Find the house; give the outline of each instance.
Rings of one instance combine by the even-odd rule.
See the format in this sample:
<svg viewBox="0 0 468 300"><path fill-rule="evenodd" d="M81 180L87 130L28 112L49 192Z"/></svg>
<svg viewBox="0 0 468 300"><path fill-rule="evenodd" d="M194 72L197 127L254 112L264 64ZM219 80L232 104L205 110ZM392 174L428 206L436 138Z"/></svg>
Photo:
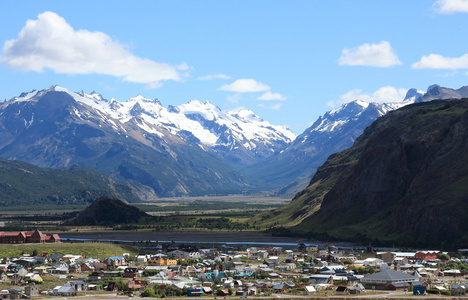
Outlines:
<svg viewBox="0 0 468 300"><path fill-rule="evenodd" d="M54 235L54 237L48 236L37 229L36 231L32 232L6 232L0 231L0 243L7 244L12 244L33 243L58 242L60 242L60 238L58 235Z"/></svg>
<svg viewBox="0 0 468 300"><path fill-rule="evenodd" d="M348 287L346 286L338 286L336 290L336 293L341 295L348 294L349 294Z"/></svg>
<svg viewBox="0 0 468 300"><path fill-rule="evenodd" d="M310 285L306 286L304 288L304 294L307 295L311 295L316 293L316 288L315 290L314 286Z"/></svg>
<svg viewBox="0 0 468 300"><path fill-rule="evenodd" d="M279 257L277 256L270 256L267 261L267 263L269 266L274 265L272 266L277 266L279 263Z"/></svg>
<svg viewBox="0 0 468 300"><path fill-rule="evenodd" d="M202 296L203 294L203 289L201 288L196 288L192 289L188 289L187 292L187 296L191 297L198 296Z"/></svg>
<svg viewBox="0 0 468 300"><path fill-rule="evenodd" d="M47 243L60 243L61 241L61 239L59 235L57 234L53 234L49 236L46 236L45 241Z"/></svg>
<svg viewBox="0 0 468 300"><path fill-rule="evenodd" d="M139 254L138 256L137 254L135 258L136 262L146 263L148 260L148 259L147 255Z"/></svg>
<svg viewBox="0 0 468 300"><path fill-rule="evenodd" d="M157 256L151 257L148 261L148 265L153 266L166 266L175 265L179 262L175 259L172 259L164 255L159 255Z"/></svg>
<svg viewBox="0 0 468 300"><path fill-rule="evenodd" d="M79 255L67 254L63 256L62 255L62 260L70 264L73 264L78 261L78 260L83 258L83 256Z"/></svg>
<svg viewBox="0 0 468 300"><path fill-rule="evenodd" d="M350 294L360 294L365 291L365 287L360 283L355 283L353 286L348 289Z"/></svg>
<svg viewBox="0 0 468 300"><path fill-rule="evenodd" d="M80 280L76 280L78 281L70 281L65 284L66 286L70 286L74 288L75 291L83 291L87 290L87 285L84 281Z"/></svg>
<svg viewBox="0 0 468 300"><path fill-rule="evenodd" d="M148 285L147 281L143 280L131 280L126 284L128 284L128 288L131 290L144 290L147 286Z"/></svg>
<svg viewBox="0 0 468 300"><path fill-rule="evenodd" d="M458 285L453 285L451 288L451 295L454 296L465 296L466 294L466 286L464 284L460 284Z"/></svg>
<svg viewBox="0 0 468 300"><path fill-rule="evenodd" d="M318 275L313 275L309 277L309 281L314 284L332 284L333 282L333 277L329 275L320 275L316 274Z"/></svg>
<svg viewBox="0 0 468 300"><path fill-rule="evenodd" d="M462 275L461 271L457 269L452 269L448 270L442 271L442 274L445 276L450 276L457 277Z"/></svg>
<svg viewBox="0 0 468 300"><path fill-rule="evenodd" d="M376 255L376 257L382 260L386 263L390 263L393 262L396 257L396 255L394 253L390 252L377 252Z"/></svg>
<svg viewBox="0 0 468 300"><path fill-rule="evenodd" d="M82 269L82 265L78 264L73 264L69 266L69 273L81 273Z"/></svg>
<svg viewBox="0 0 468 300"><path fill-rule="evenodd" d="M50 273L55 274L68 274L69 272L68 265L65 263L55 263L50 270Z"/></svg>
<svg viewBox="0 0 468 300"><path fill-rule="evenodd" d="M433 260L438 258L438 254L442 252L438 250L430 250L428 251L420 251L416 252L415 257L416 259L421 261L423 260L427 261L429 260Z"/></svg>
<svg viewBox="0 0 468 300"><path fill-rule="evenodd" d="M81 271L84 272L93 272L95 269L94 265L90 263L85 263L81 265Z"/></svg>
<svg viewBox="0 0 468 300"><path fill-rule="evenodd" d="M18 288L10 288L9 290L8 288L9 295L9 299L19 299L23 297L24 291L22 289Z"/></svg>
<svg viewBox="0 0 468 300"><path fill-rule="evenodd" d="M109 266L116 267L121 266L125 266L127 265L127 261L126 257L122 256L112 256L114 257L109 257L105 259L104 258L104 263L108 264L106 265Z"/></svg>
<svg viewBox="0 0 468 300"><path fill-rule="evenodd" d="M53 289L52 294L58 296L72 296L76 295L76 291L73 287L68 285L63 285L65 286L58 286Z"/></svg>
<svg viewBox="0 0 468 300"><path fill-rule="evenodd" d="M410 285L420 280L420 277L411 275L398 271L390 269L386 269L386 270L366 276L360 280L366 289L381 290L391 289L398 288L402 288L406 285Z"/></svg>
<svg viewBox="0 0 468 300"><path fill-rule="evenodd" d="M392 263L395 265L400 266L409 264L409 260L407 258L403 257L396 257L393 261Z"/></svg>
<svg viewBox="0 0 468 300"><path fill-rule="evenodd" d="M7 279L8 278L5 271L3 270L1 270L0 273L0 282L5 282Z"/></svg>
<svg viewBox="0 0 468 300"><path fill-rule="evenodd" d="M185 251L181 250L174 250L169 252L168 251L169 256L176 258L186 258L190 257L190 252Z"/></svg>
<svg viewBox="0 0 468 300"><path fill-rule="evenodd" d="M421 285L414 285L413 288L413 295L424 295L426 291L427 286Z"/></svg>
<svg viewBox="0 0 468 300"><path fill-rule="evenodd" d="M133 267L131 268L125 268L124 270L123 277L128 278L134 278L138 276L139 274L138 269Z"/></svg>
<svg viewBox="0 0 468 300"><path fill-rule="evenodd" d="M25 294L30 297L35 296L39 296L39 287L35 285L29 285L25 287Z"/></svg>
<svg viewBox="0 0 468 300"><path fill-rule="evenodd" d="M43 282L43 278L38 274L34 273L28 273L24 278L25 281L30 281L28 280L39 282Z"/></svg>
<svg viewBox="0 0 468 300"><path fill-rule="evenodd" d="M286 284L282 283L279 283L275 285L272 288L272 290L275 292L281 293L285 293L289 288Z"/></svg>

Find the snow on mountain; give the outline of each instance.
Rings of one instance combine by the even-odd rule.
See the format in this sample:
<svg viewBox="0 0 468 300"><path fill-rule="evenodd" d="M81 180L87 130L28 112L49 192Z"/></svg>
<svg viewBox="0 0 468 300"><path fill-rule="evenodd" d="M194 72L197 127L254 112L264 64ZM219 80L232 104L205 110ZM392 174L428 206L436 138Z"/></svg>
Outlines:
<svg viewBox="0 0 468 300"><path fill-rule="evenodd" d="M139 95L124 102L120 102L114 99L106 100L99 94L95 92L89 93L82 92L76 93L56 85L44 90L25 93L11 100L24 101L36 99L49 91L55 91L64 92L70 95L78 102L88 105L101 113L103 118L110 122L115 119L123 123L133 122L142 130L149 134L154 134L160 137L164 136L164 130L183 138L187 138L187 134L196 138L201 148L215 151L244 148L256 155L267 156L279 151L281 147L292 142L296 138L295 134L285 127L273 125L257 116L252 111L245 109L230 111L223 111L218 107L207 101L203 103L197 100L193 100L178 106L163 107L158 100L152 100Z"/></svg>
<svg viewBox="0 0 468 300"><path fill-rule="evenodd" d="M424 91L418 90L414 88L408 90L403 102L408 103L413 103L420 102L421 98L426 94Z"/></svg>

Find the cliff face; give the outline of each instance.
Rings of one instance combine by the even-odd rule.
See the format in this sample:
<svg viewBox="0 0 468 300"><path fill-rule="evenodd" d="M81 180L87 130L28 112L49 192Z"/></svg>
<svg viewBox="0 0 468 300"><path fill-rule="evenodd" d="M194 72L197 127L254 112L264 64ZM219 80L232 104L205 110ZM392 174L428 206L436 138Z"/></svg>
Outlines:
<svg viewBox="0 0 468 300"><path fill-rule="evenodd" d="M294 198L290 205L302 208L291 213L291 220L302 215L308 215L292 229L297 233L318 237L336 238L351 240L389 242L401 245L462 246L468 239L467 231L468 223L468 99L460 100L441 100L412 105L390 113L369 126L351 148L331 156L325 164L319 169L308 187Z"/></svg>

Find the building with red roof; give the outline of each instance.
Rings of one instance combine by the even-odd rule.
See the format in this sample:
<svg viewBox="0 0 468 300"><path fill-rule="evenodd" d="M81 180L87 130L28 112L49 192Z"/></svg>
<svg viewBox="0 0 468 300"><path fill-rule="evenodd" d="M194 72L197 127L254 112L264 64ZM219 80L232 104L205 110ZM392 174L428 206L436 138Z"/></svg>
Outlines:
<svg viewBox="0 0 468 300"><path fill-rule="evenodd" d="M34 243L56 243L61 241L58 234L53 234L49 236L36 229L34 232L27 232L23 231L19 232L4 232L0 231L0 244L11 244Z"/></svg>

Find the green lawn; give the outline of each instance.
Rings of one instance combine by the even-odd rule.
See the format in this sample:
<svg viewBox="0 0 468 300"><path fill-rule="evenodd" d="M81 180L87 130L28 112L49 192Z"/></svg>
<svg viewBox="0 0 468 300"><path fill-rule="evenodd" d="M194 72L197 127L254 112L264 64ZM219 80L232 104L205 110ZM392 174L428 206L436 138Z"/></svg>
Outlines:
<svg viewBox="0 0 468 300"><path fill-rule="evenodd" d="M57 243L53 244L0 244L0 257L18 257L24 254L28 254L32 255L34 251L39 255L43 252L50 254L60 254L64 255L67 254L82 255L85 257L92 257L105 258L111 256L119 256L125 253L130 253L130 255L134 255L138 252L134 248L123 245L100 243Z"/></svg>

